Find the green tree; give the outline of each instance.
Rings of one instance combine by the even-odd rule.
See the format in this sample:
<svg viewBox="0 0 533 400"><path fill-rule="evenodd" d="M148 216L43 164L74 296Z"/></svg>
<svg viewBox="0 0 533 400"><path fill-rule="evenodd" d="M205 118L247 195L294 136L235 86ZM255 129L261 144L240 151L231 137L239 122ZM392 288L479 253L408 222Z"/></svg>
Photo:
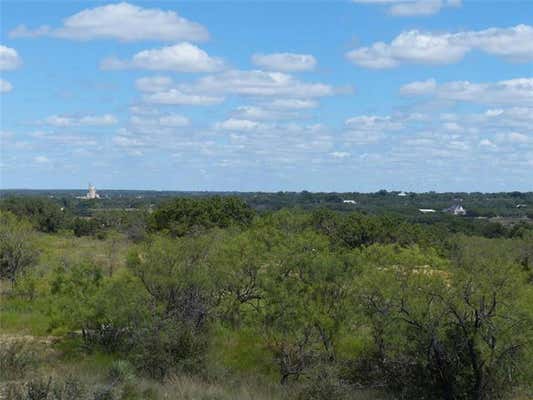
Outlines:
<svg viewBox="0 0 533 400"><path fill-rule="evenodd" d="M129 258L128 266L132 273L139 279L148 295L147 304L149 315L135 327L133 339L133 351L137 365L155 378L163 378L175 369L183 369L187 371L197 371L203 364L203 358L207 350L210 317L217 303L217 289L213 282L207 261L209 253L216 239L215 234L205 236L174 239L157 237L132 252Z"/></svg>
<svg viewBox="0 0 533 400"><path fill-rule="evenodd" d="M34 234L30 224L20 219L8 212L0 211L0 279L9 279L13 285L18 276L35 263L37 258L37 252L33 243L33 238Z"/></svg>
<svg viewBox="0 0 533 400"><path fill-rule="evenodd" d="M150 222L150 228L154 231L165 231L170 233L174 236L182 236L197 232L201 232L215 227L222 228L226 228L230 226L248 226L252 221L254 214L253 210L240 199L231 197L212 197L200 199L177 198L162 205L151 215Z"/></svg>
<svg viewBox="0 0 533 400"><path fill-rule="evenodd" d="M432 257L421 263L424 256L415 249L405 249L392 262L386 263L387 257L370 261L368 272L362 283L359 300L368 318L374 340L374 362L392 391L403 398L460 399L482 400L496 398L519 381L532 336L531 311L523 307L524 299L529 297L529 289L524 283L524 275L514 263L501 263L497 260L479 256L474 260L466 255L460 264L451 265Z"/></svg>
<svg viewBox="0 0 533 400"><path fill-rule="evenodd" d="M19 217L26 218L40 231L49 233L56 232L64 225L65 219L65 214L58 204L48 198L40 197L33 197L22 196L18 197L9 197L3 200L0 204L1 209L11 212Z"/></svg>

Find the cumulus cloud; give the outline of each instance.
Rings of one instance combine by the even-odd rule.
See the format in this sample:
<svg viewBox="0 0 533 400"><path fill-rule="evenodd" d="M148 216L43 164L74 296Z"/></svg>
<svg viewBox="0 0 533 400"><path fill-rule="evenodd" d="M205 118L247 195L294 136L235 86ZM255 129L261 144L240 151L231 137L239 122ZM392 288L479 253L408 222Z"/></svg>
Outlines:
<svg viewBox="0 0 533 400"><path fill-rule="evenodd" d="M110 38L125 41L154 40L171 41L185 40L192 41L200 41L207 40L209 35L205 27L197 23L188 20L180 16L175 11L167 11L155 8L144 8L124 2L114 4L110 4L93 8L87 8L63 20L63 26L56 28L42 26L32 30L21 24L10 32L10 37L26 37L49 36L67 39L78 40L106 39Z"/></svg>
<svg viewBox="0 0 533 400"><path fill-rule="evenodd" d="M317 63L314 56L306 54L284 53L273 53L271 54L254 54L252 57L252 62L259 67L269 70L287 72L309 71L314 69Z"/></svg>
<svg viewBox="0 0 533 400"><path fill-rule="evenodd" d="M176 88L173 88L168 90L147 94L143 96L143 100L148 103L172 105L189 105L206 106L218 104L224 101L224 97L190 93L184 92Z"/></svg>
<svg viewBox="0 0 533 400"><path fill-rule="evenodd" d="M0 93L5 93L10 92L13 88L13 87L11 83L1 78L0 79Z"/></svg>
<svg viewBox="0 0 533 400"><path fill-rule="evenodd" d="M4 71L17 69L22 63L22 61L16 50L12 48L2 45L0 45L0 71Z"/></svg>
<svg viewBox="0 0 533 400"><path fill-rule="evenodd" d="M178 44L139 52L134 55L131 60L122 60L115 58L109 58L102 61L100 66L102 69L111 70L131 68L154 70L165 70L179 72L213 72L223 68L224 63L221 59L214 57L210 57L205 51L190 43L185 42Z"/></svg>
<svg viewBox="0 0 533 400"><path fill-rule="evenodd" d="M279 110L272 109L262 106L240 106L235 109L232 113L233 117L246 120L269 120L296 119L300 116L298 113L293 111Z"/></svg>
<svg viewBox="0 0 533 400"><path fill-rule="evenodd" d="M334 90L331 86L320 83L309 83L303 82L286 73L276 72L269 72L258 70L245 71L241 70L230 70L220 74L207 76L200 79L190 87L202 92L234 94L249 96L289 96L296 99L302 98L306 99L332 95L334 94Z"/></svg>
<svg viewBox="0 0 533 400"><path fill-rule="evenodd" d="M348 152L343 152L335 151L337 152L333 152L329 153L333 158L342 159L349 157L351 154Z"/></svg>
<svg viewBox="0 0 533 400"><path fill-rule="evenodd" d="M165 76L154 76L150 77L145 77L137 79L135 83L137 89L143 92L160 92L169 89L173 86L173 82L172 78Z"/></svg>
<svg viewBox="0 0 533 400"><path fill-rule="evenodd" d="M438 99L456 101L468 102L482 104L501 104L508 105L529 106L533 105L533 78L518 78L516 79L506 80L493 83L474 83L467 81L455 81L439 84L433 79L427 81L413 82L405 85L400 88L400 93L409 96L432 96Z"/></svg>
<svg viewBox="0 0 533 400"><path fill-rule="evenodd" d="M53 115L46 118L41 122L45 124L58 127L85 126L107 126L116 124L118 121L114 115L108 114L98 116L98 115L75 116L59 115Z"/></svg>
<svg viewBox="0 0 533 400"><path fill-rule="evenodd" d="M301 99L292 99L276 99L269 103L269 107L276 109L292 109L297 110L317 108L318 104L315 100Z"/></svg>
<svg viewBox="0 0 533 400"><path fill-rule="evenodd" d="M48 157L47 157L43 155L41 155L34 157L33 160L35 163L42 164L46 164L51 162Z"/></svg>
<svg viewBox="0 0 533 400"><path fill-rule="evenodd" d="M166 115L159 116L156 118L145 118L137 116L133 116L130 121L132 125L139 127L170 127L168 128L184 127L190 125L190 120L186 117L182 115L178 114L168 114Z"/></svg>
<svg viewBox="0 0 533 400"><path fill-rule="evenodd" d="M248 131L255 130L261 126L261 124L255 121L248 120L242 119L231 118L224 121L216 123L214 127L218 130L235 131Z"/></svg>
<svg viewBox="0 0 533 400"><path fill-rule="evenodd" d="M387 132L398 131L404 127L403 123L398 119L388 116L365 115L361 115L350 118L345 121L344 141L355 144L369 144L374 143L384 138Z"/></svg>
<svg viewBox="0 0 533 400"><path fill-rule="evenodd" d="M457 7L461 5L461 0L352 0L353 3L388 5L388 13L394 16L406 17L411 16L424 16L436 14L444 7Z"/></svg>
<svg viewBox="0 0 533 400"><path fill-rule="evenodd" d="M417 81L406 84L400 87L400 93L403 95L421 95L430 94L434 93L437 87L437 83L435 79L429 79L425 81Z"/></svg>
<svg viewBox="0 0 533 400"><path fill-rule="evenodd" d="M527 25L519 25L509 28L493 28L477 31L467 31L455 33L432 33L413 30L403 32L393 39L390 43L378 42L368 47L361 47L346 53L347 58L355 64L363 67L377 69L393 68L405 64L448 64L458 62L469 52L475 50L482 51L488 54L499 56L511 61L524 62L533 61L533 26Z"/></svg>
<svg viewBox="0 0 533 400"><path fill-rule="evenodd" d="M288 74L279 72L269 72L258 70L243 71L239 70L228 70L217 74L204 76L193 82L177 84L167 77L140 78L136 83L138 89L145 93L142 98L146 103L163 104L214 105L223 102L227 96L233 95L251 97L261 101L262 107L274 110L290 109L294 110L312 108L317 105L314 98L333 95L338 91L329 85L318 83L309 83L301 81Z"/></svg>

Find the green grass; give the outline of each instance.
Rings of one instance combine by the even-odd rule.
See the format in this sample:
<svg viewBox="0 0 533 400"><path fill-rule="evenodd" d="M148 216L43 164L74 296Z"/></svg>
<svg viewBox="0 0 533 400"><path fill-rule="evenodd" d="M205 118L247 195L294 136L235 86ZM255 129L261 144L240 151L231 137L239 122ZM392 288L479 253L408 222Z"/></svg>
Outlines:
<svg viewBox="0 0 533 400"><path fill-rule="evenodd" d="M36 244L40 254L39 259L39 264L37 268L40 272L46 272L56 267L79 262L82 260L91 262L101 267L105 270L112 268L115 270L124 266L126 256L131 244L124 235L116 233L112 233L105 240L101 240L90 237L77 237L68 232L63 232L56 234L47 234L41 233L37 235Z"/></svg>
<svg viewBox="0 0 533 400"><path fill-rule="evenodd" d="M30 335L35 336L44 336L48 335L49 319L44 313L41 307L31 303L18 300L2 298L0 305L0 333L5 334Z"/></svg>

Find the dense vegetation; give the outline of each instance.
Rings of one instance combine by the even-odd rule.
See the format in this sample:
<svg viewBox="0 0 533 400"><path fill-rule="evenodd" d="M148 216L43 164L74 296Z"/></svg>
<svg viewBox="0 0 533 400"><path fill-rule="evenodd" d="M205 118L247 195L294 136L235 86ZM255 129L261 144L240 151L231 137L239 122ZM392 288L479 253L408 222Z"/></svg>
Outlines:
<svg viewBox="0 0 533 400"><path fill-rule="evenodd" d="M439 399L452 400L527 399L533 394L533 225L525 218L497 221L444 215L422 216L402 213L395 209L396 194L376 193L373 198L392 198L384 209L350 211L342 202L338 207L307 207L305 201L297 208L269 211L240 196L174 198L132 207L101 206L108 200L84 201L93 208L76 206L76 200L8 197L0 205L0 276L1 280L0 333L3 390L13 399L253 399ZM503 204L511 198L529 204L530 194L501 195ZM326 204L338 203L331 193ZM488 211L500 215L497 207Z"/></svg>

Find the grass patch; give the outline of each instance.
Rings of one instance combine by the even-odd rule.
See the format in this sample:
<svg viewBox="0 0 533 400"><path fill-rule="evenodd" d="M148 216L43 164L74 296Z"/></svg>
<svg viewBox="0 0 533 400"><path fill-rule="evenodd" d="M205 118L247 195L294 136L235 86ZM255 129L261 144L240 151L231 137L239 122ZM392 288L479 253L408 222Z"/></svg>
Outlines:
<svg viewBox="0 0 533 400"><path fill-rule="evenodd" d="M2 298L0 309L0 333L6 334L13 333L20 335L45 336L48 334L49 320L39 305L15 299Z"/></svg>

